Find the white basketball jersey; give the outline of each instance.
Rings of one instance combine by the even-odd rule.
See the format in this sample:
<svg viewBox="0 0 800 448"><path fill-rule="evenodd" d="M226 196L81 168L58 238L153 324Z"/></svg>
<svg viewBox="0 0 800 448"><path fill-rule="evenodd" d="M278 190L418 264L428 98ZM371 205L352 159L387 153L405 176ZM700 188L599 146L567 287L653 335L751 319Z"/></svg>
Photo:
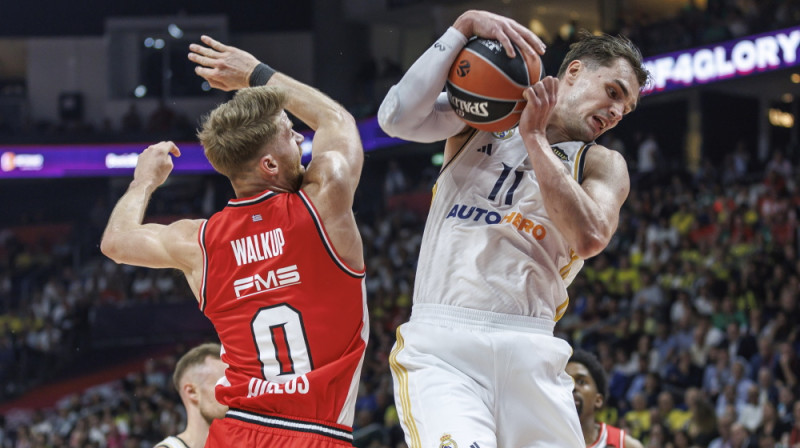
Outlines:
<svg viewBox="0 0 800 448"><path fill-rule="evenodd" d="M421 247L415 285L414 302L442 304L501 313L538 317L558 321L568 306L567 287L583 265L583 260L577 256L547 214L537 179L517 128L503 133L475 132L440 174L436 184ZM554 144L553 150L578 182L582 181L584 158L590 145L579 141Z"/></svg>

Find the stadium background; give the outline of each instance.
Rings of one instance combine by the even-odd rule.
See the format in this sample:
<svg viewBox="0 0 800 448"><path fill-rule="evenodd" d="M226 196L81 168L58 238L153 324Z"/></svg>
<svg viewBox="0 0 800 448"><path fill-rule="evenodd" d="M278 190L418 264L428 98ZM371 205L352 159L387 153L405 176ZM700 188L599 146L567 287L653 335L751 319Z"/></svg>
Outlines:
<svg viewBox="0 0 800 448"><path fill-rule="evenodd" d="M556 328L560 336L599 355L611 381L604 421L626 428L649 446L708 446L714 438L732 432L733 446L776 446L779 441L800 443L800 378L798 225L798 68L788 68L647 96L637 111L601 141L625 155L632 173L632 192L623 209L619 229L606 252L589 261L570 289L571 307ZM386 90L462 10L478 7L509 15L532 27L548 44L546 71L553 74L577 28L627 34L648 57L797 26L800 21L800 2L793 0L636 1L632 0L492 1L342 0L231 2L224 9L212 2L139 2L126 6L93 0L77 6L69 2L14 2L0 12L0 152L48 145L65 151L80 145L148 144L165 139L191 143L198 118L227 94L206 91L185 58L187 44L204 32L247 50L277 68L330 94L368 124ZM194 343L216 339L178 273L117 266L99 254L98 241L109 212L129 182L130 174L10 178L20 171L4 167L0 185L0 447L76 446L143 447L182 429L182 408L169 380L176 357ZM394 141L368 152L355 207L365 246L372 331L361 384L355 433L358 447L398 447L402 439L393 404L388 359L396 326L408 318L417 249L442 144L422 145ZM223 205L233 192L221 176L199 173L175 175L154 195L147 219L166 221L179 217L204 217Z"/></svg>

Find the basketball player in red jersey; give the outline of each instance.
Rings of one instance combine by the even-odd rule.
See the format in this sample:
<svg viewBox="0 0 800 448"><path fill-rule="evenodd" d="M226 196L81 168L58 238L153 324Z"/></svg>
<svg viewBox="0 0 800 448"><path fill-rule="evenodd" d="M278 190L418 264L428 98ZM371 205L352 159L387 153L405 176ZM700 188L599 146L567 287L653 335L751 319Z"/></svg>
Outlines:
<svg viewBox="0 0 800 448"><path fill-rule="evenodd" d="M274 70L246 52L202 36L203 45L191 44L189 58L198 65L195 72L217 89L239 91L207 116L198 135L211 165L230 180L236 195L225 208L206 220L179 220L167 225L141 224L146 206L154 190L166 180L180 151L172 142L162 142L145 149L139 157L132 182L112 212L101 245L102 252L119 263L156 268L178 268L184 273L203 311L216 328L222 347L222 361L230 365L216 387L216 400L230 408L225 418L213 421L205 447L239 446L322 447L351 446L356 394L368 332L361 239L351 209L363 162L363 151L355 121L343 107L319 91ZM301 164L301 135L294 131L286 110L315 130L311 161L305 169Z"/></svg>
<svg viewBox="0 0 800 448"><path fill-rule="evenodd" d="M584 350L579 349L574 352L567 365L566 371L573 379L575 383L573 394L587 448L643 448L642 443L620 429L595 420L595 413L603 408L608 384L607 377L598 359L592 354Z"/></svg>

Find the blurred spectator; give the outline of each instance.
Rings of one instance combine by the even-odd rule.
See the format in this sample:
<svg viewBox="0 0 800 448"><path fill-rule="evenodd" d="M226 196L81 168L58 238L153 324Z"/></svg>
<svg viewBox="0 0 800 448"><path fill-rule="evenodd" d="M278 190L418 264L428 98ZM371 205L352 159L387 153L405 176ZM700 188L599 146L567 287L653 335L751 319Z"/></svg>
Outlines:
<svg viewBox="0 0 800 448"><path fill-rule="evenodd" d="M748 388L745 402L740 404L737 408L738 417L737 422L742 424L751 434L756 432L756 431L761 424L763 419L763 406L759 401L758 387L754 384Z"/></svg>
<svg viewBox="0 0 800 448"><path fill-rule="evenodd" d="M131 133L140 132L142 129L142 119L135 102L134 104L133 102L129 104L128 108L125 113L122 117L121 122L121 128L122 132Z"/></svg>

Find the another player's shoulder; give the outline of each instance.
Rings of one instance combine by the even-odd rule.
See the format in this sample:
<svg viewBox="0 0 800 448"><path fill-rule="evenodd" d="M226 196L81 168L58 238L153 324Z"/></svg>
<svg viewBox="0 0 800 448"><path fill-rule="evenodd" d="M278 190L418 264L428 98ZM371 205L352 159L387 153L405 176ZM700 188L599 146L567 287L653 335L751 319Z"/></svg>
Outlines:
<svg viewBox="0 0 800 448"><path fill-rule="evenodd" d="M592 149L587 153L596 157L600 157L614 163L626 163L623 155L619 152L597 143L586 144Z"/></svg>
<svg viewBox="0 0 800 448"><path fill-rule="evenodd" d="M183 440L178 437L174 436L169 436L154 445L154 448L188 448L188 446Z"/></svg>
<svg viewBox="0 0 800 448"><path fill-rule="evenodd" d="M624 439L624 448L644 448L643 444L639 441L631 436L631 435L626 433Z"/></svg>
<svg viewBox="0 0 800 448"><path fill-rule="evenodd" d="M585 172L588 175L593 172L602 173L609 177L617 179L628 178L628 170L627 163L623 155L616 151L599 144L592 144L586 153Z"/></svg>
<svg viewBox="0 0 800 448"><path fill-rule="evenodd" d="M607 435L607 446L611 447L628 448L643 448L643 445L637 440L620 428L615 427L607 424L603 424L605 430Z"/></svg>

